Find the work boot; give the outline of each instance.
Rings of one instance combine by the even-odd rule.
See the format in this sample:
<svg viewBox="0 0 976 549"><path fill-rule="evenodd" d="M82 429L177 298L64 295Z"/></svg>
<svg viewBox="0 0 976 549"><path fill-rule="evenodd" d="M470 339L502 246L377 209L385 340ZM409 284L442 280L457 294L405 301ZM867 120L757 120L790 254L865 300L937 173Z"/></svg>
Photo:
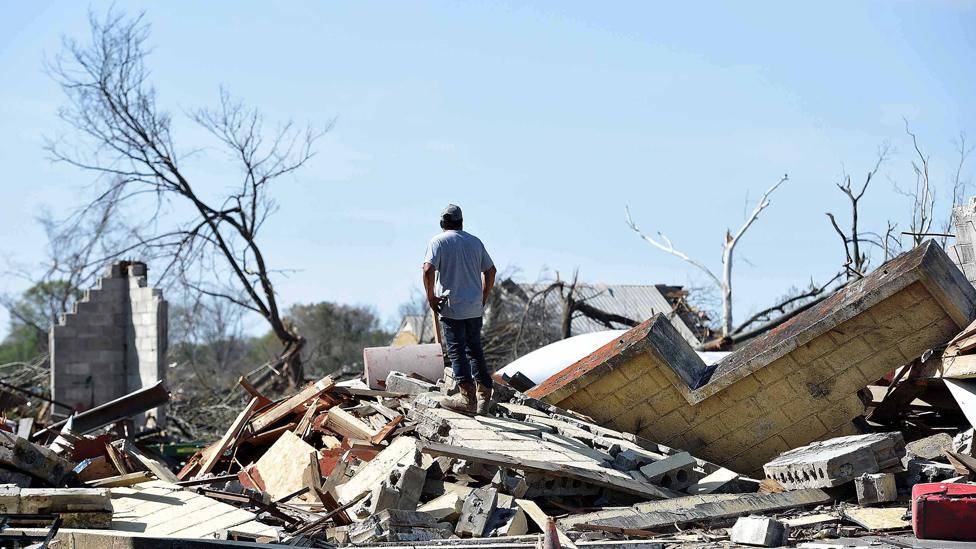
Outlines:
<svg viewBox="0 0 976 549"><path fill-rule="evenodd" d="M490 406L493 390L492 386L484 385L479 383L477 386L477 413L482 414L487 414Z"/></svg>
<svg viewBox="0 0 976 549"><path fill-rule="evenodd" d="M474 413L476 410L475 382L465 382L458 385L459 392L441 403L443 407L455 411L467 413Z"/></svg>

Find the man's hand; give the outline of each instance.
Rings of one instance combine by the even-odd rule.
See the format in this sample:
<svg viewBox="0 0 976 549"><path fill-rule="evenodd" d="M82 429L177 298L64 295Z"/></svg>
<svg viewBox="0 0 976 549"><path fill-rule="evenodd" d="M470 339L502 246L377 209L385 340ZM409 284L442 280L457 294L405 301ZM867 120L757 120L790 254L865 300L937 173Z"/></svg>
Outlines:
<svg viewBox="0 0 976 549"><path fill-rule="evenodd" d="M441 307L446 300L446 296L442 296L438 297L432 295L427 297L430 308L436 313L439 313Z"/></svg>

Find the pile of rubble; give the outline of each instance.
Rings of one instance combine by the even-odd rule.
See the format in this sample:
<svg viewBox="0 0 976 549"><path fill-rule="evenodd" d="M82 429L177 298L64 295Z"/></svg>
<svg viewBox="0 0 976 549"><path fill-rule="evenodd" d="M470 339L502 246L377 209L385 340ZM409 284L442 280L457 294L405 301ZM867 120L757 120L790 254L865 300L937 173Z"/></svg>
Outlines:
<svg viewBox="0 0 976 549"><path fill-rule="evenodd" d="M0 423L0 544L69 539L72 547L102 547L116 537L205 540L302 546L512 547L563 546L632 548L757 546L844 547L850 544L901 547L917 538L976 539L976 520L946 521L946 516L976 516L967 506L976 490L972 425L976 424L976 304L976 291L936 245L926 244L895 259L714 364L706 365L662 314L652 318L545 381L522 392L499 380L489 413L464 415L441 406L457 389L448 369L438 380L404 362L379 379L374 368L362 379L335 382L328 376L280 399L270 399L241 378L240 390L249 400L219 439L180 461L155 453L123 427L127 418L163 407L169 395L159 382L40 430L30 421Z"/></svg>

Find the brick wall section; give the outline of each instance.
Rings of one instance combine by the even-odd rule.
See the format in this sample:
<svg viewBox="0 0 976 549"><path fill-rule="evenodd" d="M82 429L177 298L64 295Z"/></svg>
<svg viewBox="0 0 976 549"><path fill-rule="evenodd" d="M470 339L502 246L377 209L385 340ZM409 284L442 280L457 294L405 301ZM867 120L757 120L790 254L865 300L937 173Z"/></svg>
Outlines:
<svg viewBox="0 0 976 549"><path fill-rule="evenodd" d="M165 379L165 360L167 340L167 304L159 290L147 287L146 266L141 263L118 262L107 268L105 274L74 306L73 310L64 314L50 332L52 398L80 411L108 402L143 387ZM164 416L161 408L147 415L158 423ZM71 411L57 405L55 414L67 414ZM145 425L146 417L135 418L138 424Z"/></svg>
<svg viewBox="0 0 976 549"><path fill-rule="evenodd" d="M737 358L734 369L718 363L710 379L698 388L691 387L678 376L667 355L654 349L618 350L614 357L603 360L602 370L591 368L585 372L568 369L575 377L535 388L530 394L555 404L591 415L597 422L674 447L745 473L758 473L763 464L783 451L820 439L857 433L850 421L865 411L857 390L954 336L974 313L976 293L970 285L954 305L946 296L959 294L941 291L947 285L966 284L960 272L952 270L947 281L944 277L948 260L939 248L914 251L920 261L908 262L902 271L879 272L880 281L867 281L855 291L872 287L878 294L855 292L834 300L832 315L822 318L824 312L811 309L809 318L795 317L801 326L784 327L791 335L773 334L735 353L749 352L750 356ZM854 314L838 314L840 310L853 308ZM653 319L642 324L644 331Z"/></svg>

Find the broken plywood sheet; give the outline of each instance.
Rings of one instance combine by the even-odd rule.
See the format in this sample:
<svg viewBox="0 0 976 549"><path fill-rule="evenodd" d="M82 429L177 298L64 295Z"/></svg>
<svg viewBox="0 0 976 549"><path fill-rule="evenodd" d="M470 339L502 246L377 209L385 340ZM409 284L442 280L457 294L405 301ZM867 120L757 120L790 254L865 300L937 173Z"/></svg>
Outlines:
<svg viewBox="0 0 976 549"><path fill-rule="evenodd" d="M256 463L247 468L247 474L257 483L261 490L269 494L273 500L278 500L304 487L303 472L308 467L310 454L314 453L318 455L317 450L290 431L286 431L279 438L262 456Z"/></svg>
<svg viewBox="0 0 976 549"><path fill-rule="evenodd" d="M712 366L705 366L662 316L650 319L529 391L528 396L591 416L598 423L689 451L697 456L744 473L758 473L762 465L781 452L825 437L856 434L850 421L865 411L857 392L886 373L946 341L972 320L976 306L976 290L931 240L902 255L764 335L756 338Z"/></svg>
<svg viewBox="0 0 976 549"><path fill-rule="evenodd" d="M135 532L158 537L217 537L223 530L243 528L257 535L277 537L276 529L256 521L256 514L161 481L153 481L130 487L110 489L113 509L112 529L127 532Z"/></svg>
<svg viewBox="0 0 976 549"><path fill-rule="evenodd" d="M693 522L706 521L716 521L754 514L760 515L780 510L825 504L834 499L820 489L804 489L795 491L769 494L714 494L683 497L639 504L632 507L611 509L590 513L571 515L559 521L561 527L569 529L576 525L590 525L643 530L653 530Z"/></svg>
<svg viewBox="0 0 976 549"><path fill-rule="evenodd" d="M877 531L894 530L911 528L911 522L903 518L907 512L907 507L890 507L886 508L870 507L857 507L843 510L842 514L844 518L870 531Z"/></svg>

